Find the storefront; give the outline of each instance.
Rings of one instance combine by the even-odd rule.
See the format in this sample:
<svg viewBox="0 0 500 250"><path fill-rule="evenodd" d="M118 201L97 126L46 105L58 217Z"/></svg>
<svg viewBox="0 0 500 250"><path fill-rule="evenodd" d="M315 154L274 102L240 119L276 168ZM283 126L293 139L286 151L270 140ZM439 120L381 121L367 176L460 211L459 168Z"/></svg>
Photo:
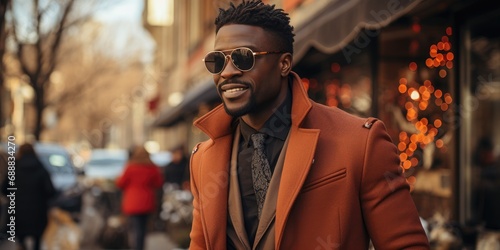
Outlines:
<svg viewBox="0 0 500 250"><path fill-rule="evenodd" d="M412 195L422 217L431 220L441 215L445 220L458 222L462 227L471 226L476 229L484 226L488 230L500 229L500 151L500 66L500 6L486 1L424 1L403 16L382 29L363 29L348 43L334 52L328 52L317 46L309 49L293 68L302 78L312 99L330 106L335 106L359 116L376 116L384 122L393 141L398 147L401 164L412 190Z"/></svg>

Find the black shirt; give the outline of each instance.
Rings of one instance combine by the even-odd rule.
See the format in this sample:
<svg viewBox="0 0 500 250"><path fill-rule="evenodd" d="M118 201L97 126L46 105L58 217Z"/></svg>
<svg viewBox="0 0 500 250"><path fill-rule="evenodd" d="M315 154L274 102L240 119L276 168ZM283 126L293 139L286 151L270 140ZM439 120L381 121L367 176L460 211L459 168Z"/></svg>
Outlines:
<svg viewBox="0 0 500 250"><path fill-rule="evenodd" d="M271 170L274 173L275 166L289 131L291 123L291 113L292 97L291 90L288 89L287 97L283 103L282 103L259 131L257 131L245 123L241 118L239 119L241 135L239 146L237 168L238 178L242 204L244 221L249 243L253 244L259 222L257 204L254 191L252 178L251 161L253 150L252 142L250 138L252 134L259 132L268 135L264 143L266 155L270 164Z"/></svg>

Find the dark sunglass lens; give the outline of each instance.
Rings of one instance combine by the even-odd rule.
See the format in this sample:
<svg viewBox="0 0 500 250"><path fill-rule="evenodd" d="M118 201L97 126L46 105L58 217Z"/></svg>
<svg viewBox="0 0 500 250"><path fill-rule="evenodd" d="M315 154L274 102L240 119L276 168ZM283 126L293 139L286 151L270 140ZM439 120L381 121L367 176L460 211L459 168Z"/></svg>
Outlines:
<svg viewBox="0 0 500 250"><path fill-rule="evenodd" d="M244 71L249 70L253 67L254 63L254 57L252 51L248 49L244 48L240 48L233 51L231 55L231 59L232 59L234 65L239 69Z"/></svg>
<svg viewBox="0 0 500 250"><path fill-rule="evenodd" d="M222 71L225 63L225 57L223 53L221 52L212 52L208 54L207 54L204 61L207 69L210 72L216 74Z"/></svg>

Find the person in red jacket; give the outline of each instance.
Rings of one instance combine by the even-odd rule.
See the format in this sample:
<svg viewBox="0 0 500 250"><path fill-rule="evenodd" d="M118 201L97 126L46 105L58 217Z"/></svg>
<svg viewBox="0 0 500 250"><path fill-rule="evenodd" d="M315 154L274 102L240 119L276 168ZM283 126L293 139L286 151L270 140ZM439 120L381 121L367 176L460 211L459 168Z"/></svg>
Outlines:
<svg viewBox="0 0 500 250"><path fill-rule="evenodd" d="M144 147L139 146L134 149L122 175L116 181L117 186L123 190L122 207L122 212L130 217L131 225L131 230L134 237L134 249L144 249L144 245L147 221L150 214L154 211L155 205L155 191L163 185L163 179L158 167L150 160L149 154Z"/></svg>

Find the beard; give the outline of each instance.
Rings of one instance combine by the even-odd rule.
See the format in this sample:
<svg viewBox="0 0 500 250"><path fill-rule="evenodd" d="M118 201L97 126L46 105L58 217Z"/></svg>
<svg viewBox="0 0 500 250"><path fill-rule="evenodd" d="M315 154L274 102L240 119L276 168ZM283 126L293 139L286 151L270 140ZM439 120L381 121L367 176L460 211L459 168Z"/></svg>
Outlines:
<svg viewBox="0 0 500 250"><path fill-rule="evenodd" d="M236 79L231 79L225 81L218 86L218 89L219 95L223 103L224 108L227 114L234 117L240 117L254 111L257 104L255 96L253 93L253 88L251 84L247 82ZM232 83L237 83L246 85L249 91L252 93L247 103L246 103L242 106L238 108L229 108L223 98L221 92L222 94L221 86L222 86L229 82Z"/></svg>
<svg viewBox="0 0 500 250"><path fill-rule="evenodd" d="M234 117L240 117L247 114L251 113L255 108L257 106L256 104L256 100L254 95L251 95L251 96L248 102L243 106L239 108L235 108L231 109L227 107L226 103L224 101L223 104L224 108L227 114Z"/></svg>

